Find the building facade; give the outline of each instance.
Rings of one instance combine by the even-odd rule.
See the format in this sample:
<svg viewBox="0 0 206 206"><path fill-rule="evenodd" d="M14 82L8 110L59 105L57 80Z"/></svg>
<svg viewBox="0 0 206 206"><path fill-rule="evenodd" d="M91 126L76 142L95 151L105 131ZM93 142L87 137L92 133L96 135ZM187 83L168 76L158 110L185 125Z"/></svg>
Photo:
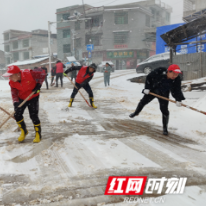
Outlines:
<svg viewBox="0 0 206 206"><path fill-rule="evenodd" d="M150 55L155 54L155 35L157 26L170 24L170 18L171 8L155 3L157 2L152 0L146 2L146 1L128 4L112 6L107 6L95 8L85 4L85 14L83 7L76 5L76 6L59 9L58 8L56 13L57 17L57 21L61 21L61 19L69 20L75 20L73 13L76 11L82 14L79 20L65 23L58 23L57 27L58 57L64 61L67 56L74 56L79 60L91 57L92 61L98 64L104 61L112 61L117 69L135 68L137 63L149 57ZM95 49L90 53L86 50L86 45L93 44ZM86 16L86 20L80 20L85 18Z"/></svg>
<svg viewBox="0 0 206 206"><path fill-rule="evenodd" d="M4 51L0 50L0 69L6 68L5 67L5 58Z"/></svg>
<svg viewBox="0 0 206 206"><path fill-rule="evenodd" d="M184 13L183 20L187 22L191 21L195 19L203 16L206 15L206 1L204 0L184 0Z"/></svg>
<svg viewBox="0 0 206 206"><path fill-rule="evenodd" d="M5 57L6 65L10 64L14 62L26 60L31 59L35 56L44 54L48 54L48 32L47 30L43 30L37 29L39 30L34 30L30 32L14 30L8 30L3 33L4 39L4 45ZM53 52L57 52L57 45L56 34L51 34L51 47Z"/></svg>

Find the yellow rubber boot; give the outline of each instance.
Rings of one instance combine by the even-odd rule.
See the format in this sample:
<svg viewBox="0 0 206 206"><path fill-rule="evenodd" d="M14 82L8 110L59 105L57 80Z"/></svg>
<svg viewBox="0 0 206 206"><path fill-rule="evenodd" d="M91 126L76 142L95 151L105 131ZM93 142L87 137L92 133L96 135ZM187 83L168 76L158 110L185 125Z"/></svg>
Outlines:
<svg viewBox="0 0 206 206"><path fill-rule="evenodd" d="M72 104L74 100L74 98L70 98L70 101L68 107L72 107Z"/></svg>
<svg viewBox="0 0 206 206"><path fill-rule="evenodd" d="M18 125L21 131L21 134L18 139L19 142L23 142L25 138L28 133L28 130L26 129L26 125L24 121L24 119L20 120L22 121L17 122Z"/></svg>
<svg viewBox="0 0 206 206"><path fill-rule="evenodd" d="M35 140L34 138L33 143L39 143L41 140L41 124L37 124L39 125L34 125L34 128L36 133Z"/></svg>
<svg viewBox="0 0 206 206"><path fill-rule="evenodd" d="M92 107L96 109L98 107L94 105L94 99L92 98L90 98L90 103Z"/></svg>

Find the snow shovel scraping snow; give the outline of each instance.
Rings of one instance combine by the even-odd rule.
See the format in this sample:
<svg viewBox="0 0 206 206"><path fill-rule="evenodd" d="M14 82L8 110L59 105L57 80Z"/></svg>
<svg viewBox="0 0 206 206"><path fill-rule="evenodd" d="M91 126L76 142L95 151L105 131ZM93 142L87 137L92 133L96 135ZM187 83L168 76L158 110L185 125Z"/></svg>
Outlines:
<svg viewBox="0 0 206 206"><path fill-rule="evenodd" d="M192 110L203 114L206 115L206 112L199 110L195 108L189 106L182 103L181 104L181 105L187 108ZM149 94L157 97L165 100L168 101L175 103L177 102L175 101L162 96L158 95L154 93L150 92Z"/></svg>
<svg viewBox="0 0 206 206"><path fill-rule="evenodd" d="M86 99L76 86L71 80L68 76L66 76L70 81L73 85L78 91L87 104L88 106L93 108Z"/></svg>
<svg viewBox="0 0 206 206"><path fill-rule="evenodd" d="M0 106L0 110L1 110L10 116L10 113L6 111L6 110L1 107ZM12 118L15 120L15 118L13 116Z"/></svg>
<svg viewBox="0 0 206 206"><path fill-rule="evenodd" d="M35 92L33 92L21 103L18 107L18 108L22 107L28 100ZM15 111L11 114L9 114L9 117L0 125L0 129L11 117L12 119L15 113Z"/></svg>

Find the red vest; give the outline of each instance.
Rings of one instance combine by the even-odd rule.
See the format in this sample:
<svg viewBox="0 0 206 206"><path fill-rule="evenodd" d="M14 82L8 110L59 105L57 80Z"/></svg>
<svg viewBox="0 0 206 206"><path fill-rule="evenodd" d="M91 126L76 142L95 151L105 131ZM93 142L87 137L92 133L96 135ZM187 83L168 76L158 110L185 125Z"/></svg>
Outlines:
<svg viewBox="0 0 206 206"><path fill-rule="evenodd" d="M63 64L60 62L56 64L56 73L63 73L64 72L63 68Z"/></svg>
<svg viewBox="0 0 206 206"><path fill-rule="evenodd" d="M80 69L76 78L76 82L79 84L83 83L86 79L92 76L93 76L93 74L90 76L88 73L86 76L86 72L88 67L86 66L85 66Z"/></svg>
<svg viewBox="0 0 206 206"><path fill-rule="evenodd" d="M27 98L32 92L32 91L35 87L36 86L36 82L33 78L29 69L24 69L26 70L21 70L21 82L14 82L10 80L9 85L10 83L10 86L17 89L18 91L18 97L23 100ZM32 96L29 100L30 100L39 95L39 93L33 95Z"/></svg>

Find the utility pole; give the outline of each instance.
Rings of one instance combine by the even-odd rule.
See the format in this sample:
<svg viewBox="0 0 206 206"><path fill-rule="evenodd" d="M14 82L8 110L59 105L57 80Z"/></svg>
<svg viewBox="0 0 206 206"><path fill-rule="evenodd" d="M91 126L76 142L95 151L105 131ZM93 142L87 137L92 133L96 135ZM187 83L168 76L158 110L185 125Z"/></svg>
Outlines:
<svg viewBox="0 0 206 206"><path fill-rule="evenodd" d="M50 26L51 22L49 20L48 23L48 44L49 58L49 72L51 72L51 30Z"/></svg>
<svg viewBox="0 0 206 206"><path fill-rule="evenodd" d="M53 22L48 21L48 42L49 58L49 72L51 72L51 53L52 55L51 48L51 29L50 25L52 24L59 23L74 22L76 22L78 20L83 21L91 19L92 18L78 18L78 16L76 16L76 19L72 20L64 20L62 19L61 21ZM74 48L74 37L73 39L73 50ZM75 17L75 14L74 15Z"/></svg>

